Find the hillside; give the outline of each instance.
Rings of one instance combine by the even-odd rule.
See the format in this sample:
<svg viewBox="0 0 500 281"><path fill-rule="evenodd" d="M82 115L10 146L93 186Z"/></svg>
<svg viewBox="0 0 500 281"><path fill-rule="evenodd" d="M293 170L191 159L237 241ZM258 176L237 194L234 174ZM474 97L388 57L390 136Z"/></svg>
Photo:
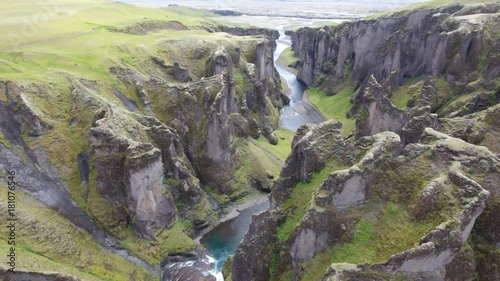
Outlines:
<svg viewBox="0 0 500 281"><path fill-rule="evenodd" d="M44 280L60 276L65 280L130 280L158 280L163 259L170 255L195 250L194 236L216 223L224 208L262 191L268 191L282 164L250 140L254 138L265 145L288 143L274 135L282 103L280 79L275 72L272 61L274 33L270 30L228 28L210 20L211 13L180 7L168 9L150 9L109 1L76 0L39 2L26 0L0 3L0 183L2 187L1 220L7 220L7 188L10 173L15 173L17 218L24 227L18 231L16 276L6 271L6 265L2 263L0 276L12 281L24 278ZM1 228L2 252L7 251L8 228ZM262 165L256 166L247 159L257 159ZM287 153L287 145L279 153Z"/></svg>

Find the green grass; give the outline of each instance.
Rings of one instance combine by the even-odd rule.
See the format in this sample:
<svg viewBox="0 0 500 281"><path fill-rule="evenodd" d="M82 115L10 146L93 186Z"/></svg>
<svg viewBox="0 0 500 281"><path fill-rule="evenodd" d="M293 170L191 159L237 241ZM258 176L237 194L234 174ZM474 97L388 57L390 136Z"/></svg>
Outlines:
<svg viewBox="0 0 500 281"><path fill-rule="evenodd" d="M330 96L325 95L319 88L316 87L307 89L306 93L309 100L327 119L335 119L340 120L343 124L341 131L341 135L345 137L352 133L355 128L355 119L351 118L347 118L347 114L351 108L352 105L350 101L353 95L352 91L347 87L343 89L338 93L336 95Z"/></svg>
<svg viewBox="0 0 500 281"><path fill-rule="evenodd" d="M400 109L404 109L407 105L407 104L411 97L420 93L422 89L424 82L427 78L425 75L423 75L410 79L406 81L393 92L392 92L390 97L391 101L394 105Z"/></svg>
<svg viewBox="0 0 500 281"><path fill-rule="evenodd" d="M277 178L280 171L280 164L274 161L261 149L251 142L241 139L236 147L237 147L236 156L242 163L236 171L234 189L235 187L235 192L246 192L252 179L259 181L264 187L272 188L273 180L269 177ZM234 199L240 198L242 196L235 196L238 194L230 195L229 196Z"/></svg>
<svg viewBox="0 0 500 281"><path fill-rule="evenodd" d="M311 260L304 264L306 270L302 280L312 281L321 280L325 271L331 264L336 262L349 263L355 263L370 262L373 258L375 254L370 245L374 238L375 232L374 225L370 220L363 218L357 223L355 232L352 241L340 248L330 248L318 254Z"/></svg>
<svg viewBox="0 0 500 281"><path fill-rule="evenodd" d="M313 259L303 264L306 273L302 279L309 281L321 280L324 272L332 263L351 263L355 264L364 263L378 263L387 261L393 255L404 251L418 245L420 238L436 227L438 223L431 221L415 222L410 219L407 211L404 207L392 202L390 202L382 206L373 205L368 207L365 213L372 211L377 212L377 220L373 220L373 218L363 217L358 221L352 240L347 243L337 246L328 248L314 257Z"/></svg>
<svg viewBox="0 0 500 281"><path fill-rule="evenodd" d="M147 8L101 0L77 0L61 1L51 0L42 2L26 1L12 1L0 5L0 49L9 48L15 46L23 46L57 39L105 26L125 27L142 21L161 20L176 20L187 26L197 26L207 21L195 9L190 12L186 10L181 14L170 10ZM14 30L19 32L12 32Z"/></svg>
<svg viewBox="0 0 500 281"><path fill-rule="evenodd" d="M137 254L139 258L151 264L157 265L170 253L185 252L190 251L195 249L196 245L195 243L187 234L190 230L190 223L181 221L177 221L171 229L158 231L155 233L156 241L143 240L136 237L132 228L128 228L128 234L126 239L121 241L122 246L132 252Z"/></svg>
<svg viewBox="0 0 500 281"><path fill-rule="evenodd" d="M31 197L18 190L16 194L17 216L18 224L22 226L19 230L16 239L17 256L18 260L17 269L21 271L46 272L57 272L78 277L84 280L128 280L131 276L138 280L156 280L141 267L135 265L103 248L95 242L92 236L85 231L78 228L69 221ZM5 222L7 212L4 197L7 193L2 192L0 204L0 218ZM8 236L7 228L0 228L0 250L6 250L7 245L3 239ZM6 189L4 184L0 183L1 191Z"/></svg>
<svg viewBox="0 0 500 281"><path fill-rule="evenodd" d="M123 245L134 254L152 264L159 264L162 258L170 252L191 250L194 246L193 242L186 234L190 227L177 223L172 229L156 234L157 241L143 241L136 238L133 230L125 225L122 212L99 194L96 185L96 170L91 166L89 188L82 188L76 158L81 151L90 151L89 128L92 123L94 112L103 104L109 104L114 111L113 126L117 132L128 136L132 126L144 141L148 138L134 118L120 106L115 106L114 102L121 102L112 94L112 88L116 87L126 96L142 108L134 86L128 87L108 71L112 66L134 70L138 73L161 77L164 73L151 61L151 56L161 56L169 63L181 54L196 52L195 46L208 43L215 50L221 45L236 45L259 39L229 37L223 33L211 34L197 27L207 21L196 11L188 10L175 11L145 8L105 1L72 0L60 2L58 7L51 7L51 0L42 7L36 1L19 1L0 4L0 42L0 81L13 80L15 84L23 86L22 96L41 119L53 125L53 129L38 138L29 138L26 134L22 137L30 148L43 147L68 186L72 197L82 209L86 211L96 224L118 238L123 239ZM177 20L193 29L186 31L166 30L155 30L142 35L136 35L109 31L113 29L133 27L144 22ZM26 35L21 14L38 19L53 8L55 15L37 23L36 29L44 31ZM280 169L276 165L266 169L278 175ZM77 126L68 126L74 116L78 122ZM166 48L166 39L177 48ZM12 40L17 39L14 49L5 50L12 47ZM70 96L73 87L80 93ZM64 260L63 256L55 256L54 261ZM86 264L78 260L71 264ZM150 95L152 104L157 101ZM121 270L119 276L128 270ZM12 35L12 30L20 31ZM185 61L194 61L187 57ZM136 280L147 280L141 277ZM124 277L117 280L128 279Z"/></svg>
<svg viewBox="0 0 500 281"><path fill-rule="evenodd" d="M257 144L272 154L278 159L284 163L291 151L291 143L293 139L295 133L292 131L284 129L278 129L273 132L279 137L279 141L277 145L273 145L268 142L267 139L261 136L257 141Z"/></svg>
<svg viewBox="0 0 500 281"><path fill-rule="evenodd" d="M334 163L330 163L318 173L314 173L310 182L306 183L300 182L295 186L289 199L282 204L283 211L287 214L285 222L279 226L277 236L280 241L286 241L293 230L305 213L310 204L312 194L319 188L332 172L343 168L338 166Z"/></svg>
<svg viewBox="0 0 500 281"><path fill-rule="evenodd" d="M139 73L153 69L150 57L162 53L169 54L174 51L181 55L185 50L171 50L161 45L164 40L206 40L214 42L218 40L246 40L241 38L232 39L223 33L210 33L198 27L208 22L205 17L201 17L199 11L187 10L180 14L173 11L140 7L104 1L82 1L70 0L52 7L54 16L44 17L44 8L51 15L50 7L43 8L35 1L10 2L9 4L1 4L0 35L0 68L1 79L21 80L54 81L54 76L74 76L112 83L116 82L113 76L108 73L110 66L120 66L126 68L139 69ZM111 32L109 28L125 28L152 21L178 21L192 29L187 31L167 29L150 32L144 35L134 35L117 32ZM26 33L22 29L29 27L15 11L21 10L27 15L31 15L45 20L37 21L33 26L38 32ZM13 30L21 30L21 32L13 32ZM192 46L192 43L184 46Z"/></svg>
<svg viewBox="0 0 500 281"><path fill-rule="evenodd" d="M280 66L284 68L288 71L296 75L297 75L298 71L297 69L288 66L293 63L294 63L299 60L298 59L295 55L291 47L288 47L281 53L276 62Z"/></svg>

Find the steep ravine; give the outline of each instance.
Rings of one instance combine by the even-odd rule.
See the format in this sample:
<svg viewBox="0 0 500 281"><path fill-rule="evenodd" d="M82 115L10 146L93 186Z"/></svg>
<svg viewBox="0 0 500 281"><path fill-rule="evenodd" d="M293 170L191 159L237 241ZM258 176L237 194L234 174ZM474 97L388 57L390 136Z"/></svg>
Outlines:
<svg viewBox="0 0 500 281"><path fill-rule="evenodd" d="M299 60L299 80L323 93L325 102L339 94L350 94L350 101L345 118L355 121L354 133L344 139L340 133L343 124L335 120L300 127L293 140L292 150L270 195L271 209L255 217L245 238L228 266L232 281L299 280L433 280L437 281L472 280L500 280L500 272L497 266L500 256L498 223L500 184L500 167L497 119L500 115L498 100L500 89L498 51L500 40L498 30L500 5L495 4L480 6L455 5L443 8L400 12L383 18L345 23L335 27L299 29L293 36L293 49Z"/></svg>
<svg viewBox="0 0 500 281"><path fill-rule="evenodd" d="M280 75L286 82L288 84L283 86L284 89L289 88L291 92L289 96L290 100L289 104L284 106L280 113L279 127L290 130L295 131L302 125L309 123L319 123L325 120L320 113L311 105L304 101L304 97L305 85L298 80L296 75L288 71L276 63L280 55L286 48L291 46L290 36L286 35L282 25L275 28L279 31L280 36L277 40L277 45L274 56L275 67Z"/></svg>
<svg viewBox="0 0 500 281"><path fill-rule="evenodd" d="M248 229L252 216L268 209L270 203L266 202L251 206L247 209L242 209L246 206L237 207L238 216L229 220L222 222L203 236L199 241L207 250L206 263L213 263L214 270L208 271L216 277L218 281L223 281L222 274L222 266L228 256L233 255ZM316 110L313 106L303 101L305 87L298 81L296 76L279 66L276 62L282 51L291 45L290 37L286 35L282 26L277 26L280 36L276 42L276 49L274 53L274 65L281 77L283 77L288 84L282 85L282 89L291 88L290 103L284 106L280 113L279 127L288 130L296 131L301 125L311 123L316 124L324 121L323 117ZM196 264L181 262L182 263L173 264L169 267L183 268L187 271L186 267L200 266L200 263Z"/></svg>
<svg viewBox="0 0 500 281"><path fill-rule="evenodd" d="M277 176L279 166L249 141L250 137L270 142L279 141L272 131L278 127L279 111L283 105L279 77L272 60L275 32L263 29L247 30L236 28L218 33L223 27L206 24L203 30L187 24L205 20L189 18L168 11L140 9L121 4L109 3L103 13L123 12L136 9L142 13L150 12L153 17L177 17L185 22L130 18L122 19L119 27L107 26L87 35L90 43L101 44L93 36L116 37L127 46L93 46L83 45L77 51L73 47L64 49L67 61L77 60L84 53L83 63L59 64L49 42L24 48L22 52L26 60L15 61L16 52L1 53L15 67L0 76L0 187L6 188L8 171L15 170L18 176L19 221L32 226L19 237L19 258L30 262L19 264L18 272L42 280L52 277L49 272L58 272L64 280L74 278L93 280L125 280L125 276L139 280L155 280L173 261L196 261L205 253L192 241L195 236L219 220L219 208L256 193L256 189L270 190L271 179ZM21 71L24 65L38 65L39 58L58 67L40 70L35 77ZM80 39L71 37L57 43L62 47ZM2 268L0 278L17 279ZM3 219L7 206L2 199L0 206ZM246 159L259 159L264 165L254 165ZM88 59L99 63L87 64ZM141 42L135 45L140 34Z"/></svg>

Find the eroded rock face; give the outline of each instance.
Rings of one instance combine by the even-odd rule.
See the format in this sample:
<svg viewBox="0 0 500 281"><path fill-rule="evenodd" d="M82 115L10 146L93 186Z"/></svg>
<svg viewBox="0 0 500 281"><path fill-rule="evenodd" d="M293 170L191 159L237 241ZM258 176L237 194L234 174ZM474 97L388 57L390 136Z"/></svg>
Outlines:
<svg viewBox="0 0 500 281"><path fill-rule="evenodd" d="M154 229L168 227L175 219L175 207L172 197L163 185L164 174L162 160L161 151L149 143L135 143L129 139L121 137L110 129L109 125L112 121L113 116L107 110L102 117L102 111L96 115L95 125L90 132L92 138L93 146L94 162L98 173L97 178L97 186L101 195L107 197L112 202L118 203L117 207L123 210L123 219L132 222L139 237L146 239L154 239Z"/></svg>
<svg viewBox="0 0 500 281"><path fill-rule="evenodd" d="M274 40L278 38L279 38L279 33L278 31L274 29L260 28L250 27L252 28L231 27L225 26L218 26L215 31L221 32L225 32L233 35L240 36L259 36L259 35L268 37L270 39Z"/></svg>
<svg viewBox="0 0 500 281"><path fill-rule="evenodd" d="M235 138L246 138L251 134L257 138L262 134L274 143L278 140L272 132L277 125L278 110L282 107L280 80L273 66L274 38L276 31L262 30L228 29L234 36L227 34L228 40L213 41L199 40L164 40L157 47L166 50L153 54L145 50L140 65L110 64L109 74L121 81L115 85L106 84L99 80L93 81L71 75L63 78L66 83L38 82L0 82L0 170L2 177L7 166L22 170L23 191L39 200L73 222L77 227L87 230L104 247L143 267L153 275L157 275L157 270L123 249L116 237L132 238L127 231L129 226L133 227L138 237L152 241L147 250L161 256L166 247L154 241L180 218L192 222L194 230L188 235L193 235L215 222L219 216L217 202L207 193L209 189L235 200L245 195L250 186L232 187L239 161L235 156ZM166 27L161 22L146 23L114 31L143 34ZM166 28L185 29L171 21ZM264 34L256 38L233 39L254 34ZM143 254L144 247L135 252ZM52 148L61 145L60 151Z"/></svg>
<svg viewBox="0 0 500 281"><path fill-rule="evenodd" d="M252 268L252 277L271 273L276 278L293 273L299 281L308 274L308 262L318 262L315 257L331 247L340 247L352 238L359 220L376 222L383 219L384 214L377 206L383 206L389 202L397 202L403 206L400 211L409 213L410 220L417 224L439 217L420 240L408 244L408 248L401 252L395 252L383 263L372 263L361 265L334 264L325 272L323 280L391 280L395 276L404 276L410 280L453 280L452 268L461 263L475 262L472 256L465 253L471 249L466 243L479 216L488 208L489 200L498 190L498 184L492 184L491 180L497 177L500 170L500 160L486 148L473 145L426 127L420 142L404 145L398 134L386 132L360 138L354 145L343 142L333 142L332 150L348 151L355 164L349 164L349 159L342 161L341 153L330 155L340 167L325 166L333 172L312 193L306 210L287 238L280 244L277 240L273 241L282 247L274 251L279 257L275 267ZM280 183L271 194L274 212L282 213L283 219L278 220L277 228L293 215L285 205L300 177L300 173L292 174L295 181L288 180L289 186L284 185L283 173ZM321 144L321 135L335 135L338 127L321 125L324 131L299 129L294 144L294 152L304 156L318 144L303 145L304 140L316 132L315 140ZM300 162L292 152L286 164L295 163L295 171L307 171L312 160ZM256 247L258 242L248 236L242 243ZM248 258L251 252L240 247L238 254ZM464 278L471 275L473 267L464 268ZM244 269L233 266L233 278ZM274 229L261 229L261 233ZM320 159L317 155L311 159Z"/></svg>
<svg viewBox="0 0 500 281"><path fill-rule="evenodd" d="M252 218L252 222L243 242L239 246L232 260L231 275L231 280L240 281L262 281L269 280L269 267L273 258L277 229L277 221L280 215L273 211L267 211L257 215Z"/></svg>
<svg viewBox="0 0 500 281"><path fill-rule="evenodd" d="M299 182L310 182L313 172L318 172L324 168L327 162L334 158L339 160L339 162L345 162L349 163L349 157L348 153L350 148L349 144L345 143L340 134L341 123L335 120L331 120L317 125L309 124L301 126L298 130L293 140L291 154L287 159L278 179L275 184L274 190L271 195L271 210L280 205L290 193L292 188Z"/></svg>
<svg viewBox="0 0 500 281"><path fill-rule="evenodd" d="M353 108L352 106L350 113L354 116L355 112L359 112L356 119L356 138L372 135L380 132L389 131L397 133L402 139L403 144L418 142L425 127L437 127L437 116L431 113L431 104L436 96L436 87L433 78L426 80L419 94L415 96L411 107L401 110L394 106L390 100L391 93L390 89L398 72L394 72L390 77L384 79L382 85L378 83L373 75L368 78L362 85L355 95Z"/></svg>
<svg viewBox="0 0 500 281"><path fill-rule="evenodd" d="M351 74L351 84L355 90L372 73L379 82L396 70L400 70L395 80L399 83L405 78L414 77L424 74L436 76L447 73L447 81L459 85L467 84L469 74L477 69L483 45L483 26L453 15L463 7L458 5L433 10L421 10L374 20L365 20L342 24L338 27L319 29L302 28L293 35L293 48L295 53L300 59L298 78L307 85L311 85L324 71L330 71L332 81L341 82ZM496 73L492 66L487 73ZM473 14L480 11L468 11ZM334 94L337 89L331 90Z"/></svg>

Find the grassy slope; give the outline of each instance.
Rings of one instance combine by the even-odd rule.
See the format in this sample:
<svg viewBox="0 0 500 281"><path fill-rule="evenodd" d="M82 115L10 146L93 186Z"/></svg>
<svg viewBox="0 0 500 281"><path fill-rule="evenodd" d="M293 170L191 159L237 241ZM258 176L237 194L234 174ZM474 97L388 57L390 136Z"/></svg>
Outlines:
<svg viewBox="0 0 500 281"><path fill-rule="evenodd" d="M290 64L295 63L298 59L295 55L290 46L281 53L277 60L277 64L285 69L290 72L296 75L298 74L298 70L294 68L289 67Z"/></svg>
<svg viewBox="0 0 500 281"><path fill-rule="evenodd" d="M355 119L347 118L347 114L351 108L351 104L350 100L353 94L347 87L335 95L331 96L326 95L318 88L309 88L306 93L309 100L327 119L335 119L340 120L343 124L341 131L341 135L345 137L352 133L355 128Z"/></svg>
<svg viewBox="0 0 500 281"><path fill-rule="evenodd" d="M361 218L358 222L352 240L347 243L337 246L328 248L303 265L307 270L302 280L306 281L321 280L326 269L333 263L380 263L385 262L394 254L402 252L417 245L421 237L437 226L432 222L416 222L410 218L407 211L404 207L389 201L387 204L379 206L375 205L369 206L362 212L376 214L376 219L367 215Z"/></svg>
<svg viewBox="0 0 500 281"><path fill-rule="evenodd" d="M293 139L295 133L292 131L284 129L278 129L273 132L279 137L279 141L277 145L273 145L268 142L265 138L261 136L257 141L260 147L261 147L269 152L282 162L286 160L291 151L291 143Z"/></svg>
<svg viewBox="0 0 500 281"><path fill-rule="evenodd" d="M167 10L142 8L108 1L71 0L60 3L54 0L41 6L35 1L18 1L0 5L0 80L12 80L27 87L26 97L42 117L54 125L54 129L38 139L25 139L30 147L44 146L52 160L56 159L55 166L60 170L62 178L69 184L72 198L99 223L113 223L113 207L100 196L95 187L95 172L91 170L88 200L83 199L77 164L74 159L88 144L87 138L88 126L68 127L73 116L78 115L79 124L90 124L96 108L81 102L75 112L68 94L69 88L81 78L93 81L97 89L91 94L98 100L120 102L112 93L112 87L116 87L130 99L141 105L136 93L123 86L108 70L112 66L133 69L140 73L152 75L159 70L151 64L151 56L160 56L171 65L173 58L182 60L195 44L229 44L236 41L255 40L248 38L233 38L222 33L209 33L197 27L205 23L210 24L209 13L178 7L174 7ZM186 234L188 226L183 222L178 222L172 229L157 234L157 242L138 240L130 226L115 233L124 247L151 264L158 264L167 253L191 250L195 244ZM249 177L259 177L270 184L271 180L265 175L270 174L277 178L281 164L270 158L268 154L254 144L248 142L239 152L246 157L237 177L239 184L246 184ZM135 26L140 22L177 20L192 30L181 30L164 29L140 35L113 32L109 30ZM283 162L289 152L292 134L278 130L277 134L284 137L277 146L258 141L270 153ZM31 82L46 85L44 91L30 89ZM64 260L59 256L49 252L44 255L55 261ZM76 257L68 256L66 260L72 264L83 264ZM26 248L27 255L37 252L28 241ZM194 64L186 58L184 62L189 67L200 68ZM110 254L107 258L112 262L120 258ZM217 198L222 201L228 199L222 195ZM100 272L96 278L106 278ZM30 264L32 270L39 270L34 265ZM0 142L5 142L1 134ZM53 110L54 106L62 110Z"/></svg>
<svg viewBox="0 0 500 281"><path fill-rule="evenodd" d="M132 276L139 280L154 280L144 269L129 263L123 258L113 254L96 243L88 233L77 228L68 220L60 216L54 211L49 209L29 196L24 194L20 191L16 191L17 224L21 226L17 231L16 242L18 264L16 269L23 271L58 272L64 274L78 277L84 280L128 280ZM6 201L6 186L1 182L0 219L6 221L7 210ZM3 239L8 236L8 229L3 226L0 230L0 251L7 253L7 244Z"/></svg>
<svg viewBox="0 0 500 281"><path fill-rule="evenodd" d="M90 192L87 203L82 197L76 156L87 144L88 127L68 127L73 114L79 117L79 124L90 124L95 107L87 105L72 110L68 93L71 85L81 78L94 81L98 89L94 94L97 99L120 102L112 94L111 87L117 87L132 100L140 104L135 93L121 87L116 79L107 70L112 66L135 69L139 72L148 71L151 55L166 55L165 59L169 64L168 52L161 43L165 40L228 40L225 34L211 34L195 27L187 31L164 29L142 35L134 35L109 31L109 27L120 28L135 25L139 22L176 20L189 27L197 26L208 21L205 13L186 9L168 10L142 8L106 1L71 0L67 1L45 1L43 7L35 1L19 1L0 4L0 80L12 80L27 87L24 94L40 115L54 125L54 129L38 139L25 139L30 147L42 146L46 148L51 159L57 159L55 165L61 172L62 178L69 184L71 195L84 210L92 205L94 211L93 216L112 216L107 201L100 198L95 188L95 175L91 172ZM52 270L73 273L66 270L66 265L53 266L60 261L83 266L95 274L95 279L118 280L129 279L121 275L134 271L141 272L140 268L132 265L118 256L108 253L102 256L105 260L96 259L104 269L87 263L81 256L63 255L46 249L40 256L39 244L33 240L36 234L27 234L23 249L25 260L34 260L25 264L25 270ZM137 239L131 228L124 229L119 235L123 246L151 264L158 264L167 252L192 250L195 243L184 233L188 231L182 222L178 222L173 228L158 235L158 240L153 243ZM58 243L73 243L72 236L63 236L56 241L47 240L44 247L57 249ZM40 224L63 219L54 213L40 212ZM97 244L88 239L78 240L82 247L94 251L102 251ZM31 82L47 86L42 91L31 89ZM106 273L108 264L117 264L109 268L115 273ZM137 280L148 280L142 274ZM51 260L52 265L46 264L45 259ZM0 134L0 142L6 142ZM87 256L100 256L96 253Z"/></svg>
<svg viewBox="0 0 500 281"><path fill-rule="evenodd" d="M423 84L426 79L426 75L422 75L415 78L410 79L406 81L391 94L391 101L397 108L404 109L409 101L413 95L419 94L422 89Z"/></svg>
<svg viewBox="0 0 500 281"><path fill-rule="evenodd" d="M498 3L498 0L429 0L431 1L426 1L419 3L414 4L398 9L372 14L365 18L371 19L384 16L387 16L393 13L398 12L408 11L418 9L436 8L449 5L455 4L459 4L472 5L481 4Z"/></svg>

